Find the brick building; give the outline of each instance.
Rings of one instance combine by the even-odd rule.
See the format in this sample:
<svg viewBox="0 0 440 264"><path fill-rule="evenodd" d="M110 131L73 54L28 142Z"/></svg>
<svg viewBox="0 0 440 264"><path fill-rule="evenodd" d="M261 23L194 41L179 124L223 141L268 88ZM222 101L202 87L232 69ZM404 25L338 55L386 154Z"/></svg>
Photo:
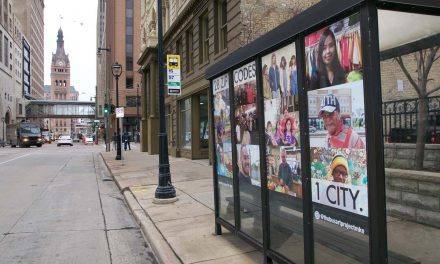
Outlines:
<svg viewBox="0 0 440 264"><path fill-rule="evenodd" d="M121 134L126 132L131 136L135 135L138 129L138 117L137 112L140 111L140 104L137 96L141 94L141 88L140 84L141 76L138 72L139 67L136 63L136 59L140 52L140 32L139 28L141 11L140 1L128 0L123 1L115 0L99 0L98 5L97 46L98 51L97 62L97 93L98 117L104 118L102 109L106 103L116 105L116 81L111 72L111 66L117 62L122 65L122 72L118 82L118 87L119 107L124 107L124 112L123 125L121 128ZM109 135L116 131L116 119L114 114L109 116Z"/></svg>
<svg viewBox="0 0 440 264"><path fill-rule="evenodd" d="M168 136L168 147L170 155L196 159L208 158L210 154L209 147L209 130L210 126L209 111L212 107L209 104L209 82L205 80L204 73L208 66L216 62L315 3L320 1L269 1L210 0L196 1L192 0L180 1L163 1L164 50L165 54L177 54L181 56L181 76L182 92L180 96L168 95L165 99L166 125ZM159 147L157 137L159 130L159 120L157 74L157 28L156 14L157 2L145 0L142 4L141 29L142 34L141 55L137 63L141 66L143 94L142 101L141 149L152 154L158 153Z"/></svg>

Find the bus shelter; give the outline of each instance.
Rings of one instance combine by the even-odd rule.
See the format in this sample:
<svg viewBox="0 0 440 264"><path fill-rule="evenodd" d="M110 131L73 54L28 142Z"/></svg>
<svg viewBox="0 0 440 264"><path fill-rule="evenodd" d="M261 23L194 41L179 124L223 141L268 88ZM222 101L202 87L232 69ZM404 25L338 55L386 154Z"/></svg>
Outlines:
<svg viewBox="0 0 440 264"><path fill-rule="evenodd" d="M342 0L334 1L324 0L235 52L206 70L206 77L211 82L212 127L216 233L221 234L223 226L263 252L266 263L274 260L281 263L418 263L413 257L387 249L387 239L384 150L381 93L385 92L381 82L381 56L396 57L439 45L440 2L432 0L398 0L380 1Z"/></svg>

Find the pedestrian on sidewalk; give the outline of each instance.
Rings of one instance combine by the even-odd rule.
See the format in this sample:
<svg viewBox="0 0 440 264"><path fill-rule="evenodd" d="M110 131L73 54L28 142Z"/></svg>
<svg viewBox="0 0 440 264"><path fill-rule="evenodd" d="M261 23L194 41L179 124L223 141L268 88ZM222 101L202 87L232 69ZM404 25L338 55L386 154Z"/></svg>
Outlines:
<svg viewBox="0 0 440 264"><path fill-rule="evenodd" d="M116 150L117 146L117 142L118 138L117 140L117 135L115 131L112 137L113 149L114 150Z"/></svg>
<svg viewBox="0 0 440 264"><path fill-rule="evenodd" d="M123 136L124 148L125 152L127 149L127 145L130 151L131 149L130 144L130 140L128 135L126 131Z"/></svg>

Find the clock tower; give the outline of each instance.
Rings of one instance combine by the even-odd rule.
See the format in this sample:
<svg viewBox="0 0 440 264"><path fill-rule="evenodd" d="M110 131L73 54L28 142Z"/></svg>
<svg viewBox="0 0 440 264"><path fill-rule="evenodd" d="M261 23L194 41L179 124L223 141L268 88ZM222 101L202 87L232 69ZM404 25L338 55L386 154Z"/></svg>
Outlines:
<svg viewBox="0 0 440 264"><path fill-rule="evenodd" d="M65 53L64 46L63 32L61 28L58 30L57 41L57 49L55 54L52 54L51 73L51 100L71 100L70 89L70 64L68 55Z"/></svg>
<svg viewBox="0 0 440 264"><path fill-rule="evenodd" d="M55 54L52 54L51 71L51 83L50 100L60 100L65 101L78 100L75 96L76 94L71 90L70 77L70 64L68 55L65 53L64 46L63 32L61 28L58 30L57 41L57 49ZM56 138L60 135L72 135L74 123L73 119L59 118L50 118L50 128L52 132Z"/></svg>

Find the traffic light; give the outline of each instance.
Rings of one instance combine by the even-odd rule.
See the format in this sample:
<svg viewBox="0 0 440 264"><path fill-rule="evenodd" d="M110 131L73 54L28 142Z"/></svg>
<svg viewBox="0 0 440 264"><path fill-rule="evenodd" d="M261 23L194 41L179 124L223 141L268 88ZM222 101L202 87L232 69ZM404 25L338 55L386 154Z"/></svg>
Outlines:
<svg viewBox="0 0 440 264"><path fill-rule="evenodd" d="M108 114L109 110L109 106L106 102L106 104L104 104L104 114Z"/></svg>
<svg viewBox="0 0 440 264"><path fill-rule="evenodd" d="M115 105L112 104L110 108L111 110L110 109L111 114L115 113Z"/></svg>

